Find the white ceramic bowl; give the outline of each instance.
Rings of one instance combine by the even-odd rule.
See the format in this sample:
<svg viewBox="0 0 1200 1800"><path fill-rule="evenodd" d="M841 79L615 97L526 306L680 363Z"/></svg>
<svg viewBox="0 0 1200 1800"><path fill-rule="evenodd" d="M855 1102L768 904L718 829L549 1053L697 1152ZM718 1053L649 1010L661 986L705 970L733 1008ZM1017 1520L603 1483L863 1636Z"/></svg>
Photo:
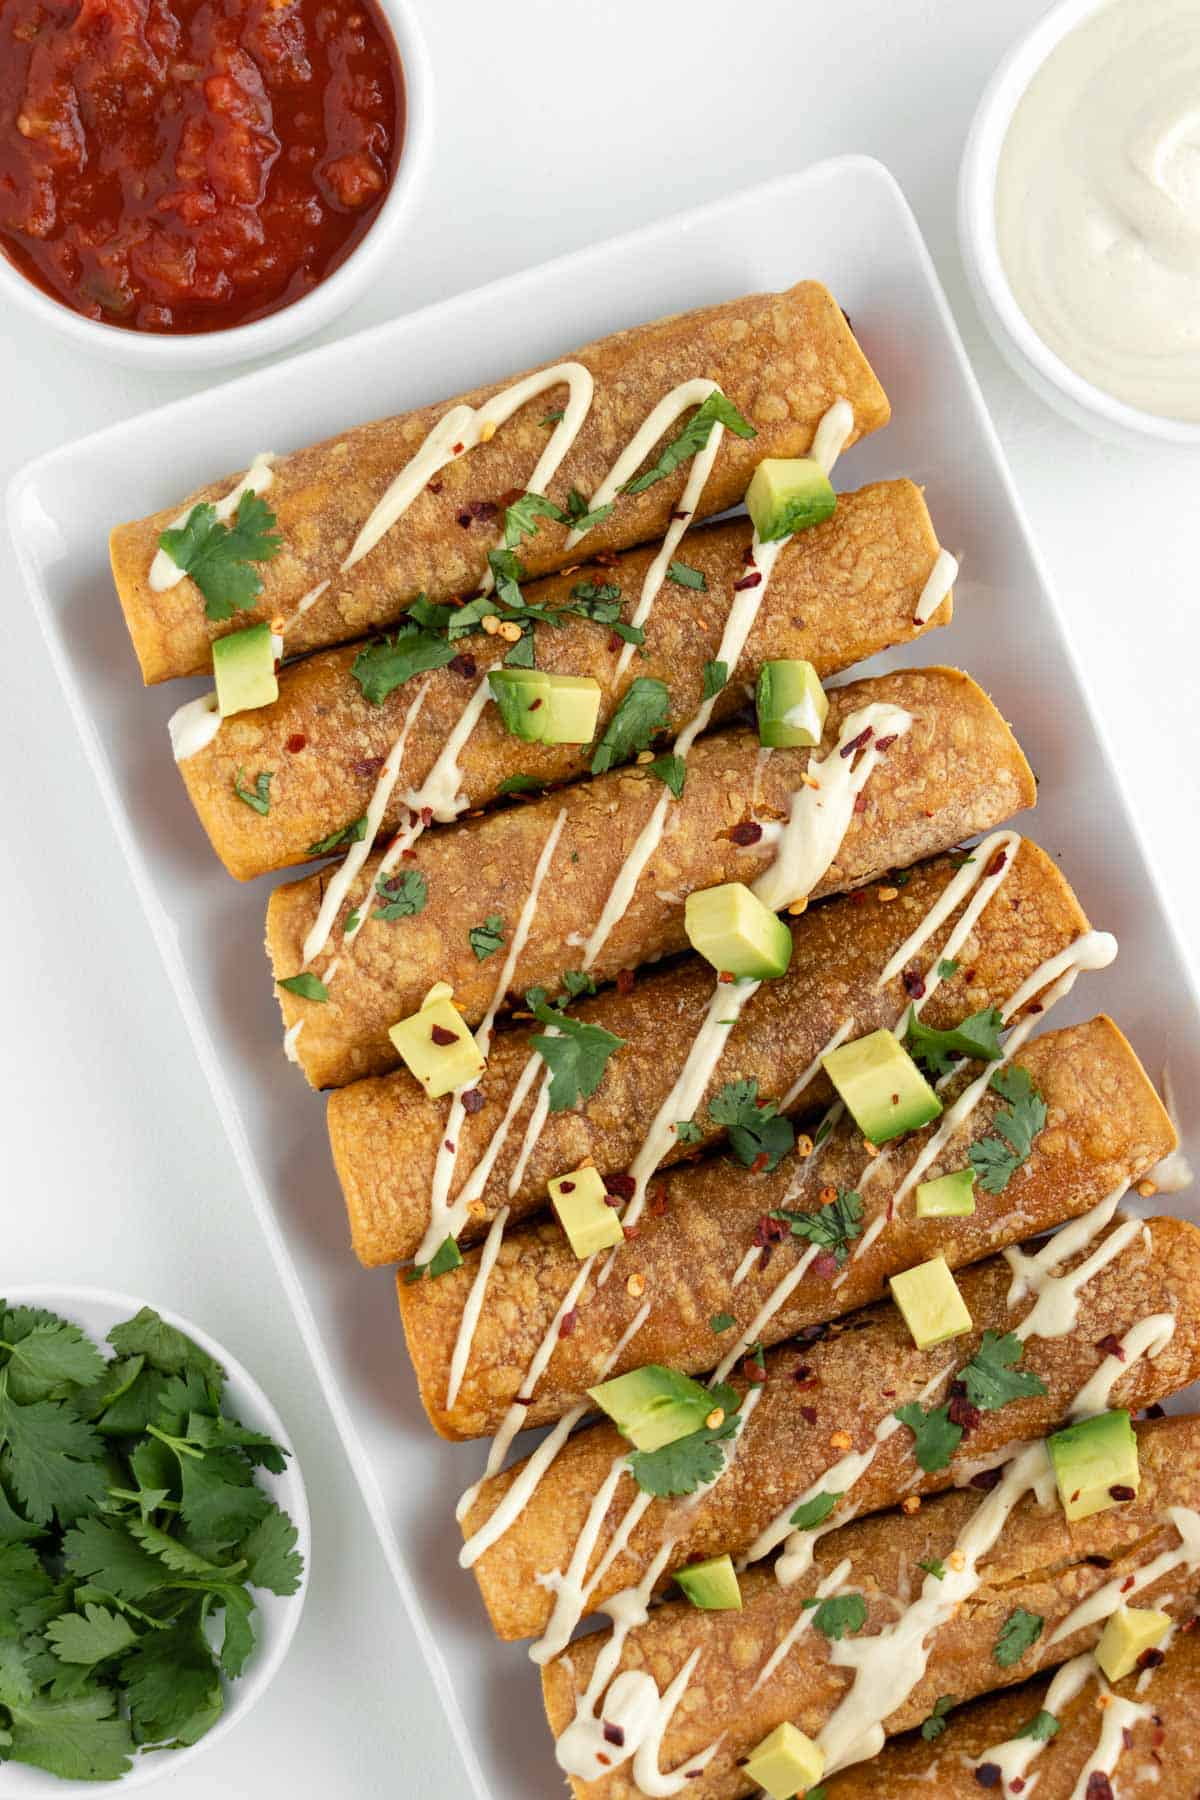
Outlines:
<svg viewBox="0 0 1200 1800"><path fill-rule="evenodd" d="M995 193L999 157L1013 113L1038 69L1065 36L1098 10L1108 0L1059 0L1001 62L984 93L969 132L960 173L958 215L960 244L967 276L982 317L1000 352L1018 375L1053 408L1077 425L1108 441L1141 449L1148 439L1163 444L1200 448L1200 423L1172 419L1143 411L1110 395L1070 368L1039 336L1020 307L1009 284L998 248Z"/></svg>
<svg viewBox="0 0 1200 1800"><path fill-rule="evenodd" d="M303 1479L293 1452L282 1476L260 1469L256 1477L294 1522L305 1567L296 1593L285 1597L254 1589L256 1646L243 1675L233 1682L223 1681L226 1705L220 1720L193 1746L135 1757L132 1770L118 1781L101 1784L60 1779L32 1767L10 1763L0 1765L0 1798L7 1800L63 1800L63 1796L123 1792L161 1780L190 1763L229 1734L267 1690L286 1657L300 1619L308 1585L311 1556L311 1523ZM107 1332L117 1323L132 1317L149 1302L111 1291L87 1287L57 1287L37 1285L4 1290L8 1304L46 1308L79 1325L103 1348ZM188 1319L158 1306L155 1310L221 1364L225 1371L228 1409L250 1428L264 1431L290 1451L290 1436L270 1401L248 1371L219 1343Z"/></svg>
<svg viewBox="0 0 1200 1800"><path fill-rule="evenodd" d="M350 256L309 294L263 319L224 330L190 334L156 334L129 330L86 318L41 291L0 252L0 315L10 303L105 361L148 370L189 371L225 367L275 353L329 324L364 292L396 250L426 172L432 139L431 63L413 0L379 0L395 39L405 78L406 130L397 167L380 212Z"/></svg>

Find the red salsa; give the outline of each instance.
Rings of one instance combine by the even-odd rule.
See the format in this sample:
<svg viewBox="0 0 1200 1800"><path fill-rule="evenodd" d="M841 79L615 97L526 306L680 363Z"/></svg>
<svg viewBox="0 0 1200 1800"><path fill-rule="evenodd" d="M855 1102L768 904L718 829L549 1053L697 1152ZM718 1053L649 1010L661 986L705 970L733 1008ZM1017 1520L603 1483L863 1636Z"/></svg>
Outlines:
<svg viewBox="0 0 1200 1800"><path fill-rule="evenodd" d="M404 126L403 76L391 33L373 0L0 0L0 248L40 288L87 317L151 333L225 329L273 313L311 290L349 255L380 209L395 168Z"/></svg>

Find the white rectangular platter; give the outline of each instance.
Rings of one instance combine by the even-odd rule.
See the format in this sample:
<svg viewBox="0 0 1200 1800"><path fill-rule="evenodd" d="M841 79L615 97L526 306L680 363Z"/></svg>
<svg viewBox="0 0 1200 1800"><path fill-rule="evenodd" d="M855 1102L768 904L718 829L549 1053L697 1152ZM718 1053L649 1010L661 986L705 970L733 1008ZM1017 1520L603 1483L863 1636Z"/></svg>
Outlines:
<svg viewBox="0 0 1200 1800"><path fill-rule="evenodd" d="M847 455L837 471L843 487L904 473L923 484L941 541L964 558L954 626L890 661L947 661L965 667L999 700L1042 782L1031 832L1063 865L1094 922L1120 937L1117 965L1080 983L1055 1025L1106 1009L1118 1019L1156 1079L1169 1061L1192 1151L1200 1141L1200 1002L1176 935L1163 913L1139 833L1133 777L1148 779L1152 765L1130 763L1126 790L1085 692L1058 610L1032 549L999 448L914 219L892 177L877 163L852 157L828 163L449 301L120 425L46 457L21 475L8 496L13 532L61 680L246 1181L462 1750L466 1789L492 1800L523 1800L558 1789L535 1670L518 1648L493 1644L471 1578L457 1570L453 1500L479 1471L479 1447L446 1447L430 1434L408 1371L389 1273L361 1271L352 1257L326 1139L323 1106L285 1061L261 932L268 882L239 888L217 866L170 760L165 720L189 687L142 689L109 577L105 542L111 524L165 507L212 476L245 467L254 451L294 449L364 420L442 398L558 354L625 324L810 277L825 281L845 308L893 403L893 424Z"/></svg>

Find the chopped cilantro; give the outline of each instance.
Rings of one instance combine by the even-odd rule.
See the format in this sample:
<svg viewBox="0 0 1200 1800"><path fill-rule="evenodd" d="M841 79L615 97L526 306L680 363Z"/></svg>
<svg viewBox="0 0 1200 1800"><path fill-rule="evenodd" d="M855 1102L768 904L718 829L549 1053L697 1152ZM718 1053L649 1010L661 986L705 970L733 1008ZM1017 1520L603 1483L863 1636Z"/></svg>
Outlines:
<svg viewBox="0 0 1200 1800"><path fill-rule="evenodd" d="M703 680L702 699L707 700L714 697L722 691L728 681L728 668L726 662L719 660L706 661L703 667Z"/></svg>
<svg viewBox="0 0 1200 1800"><path fill-rule="evenodd" d="M530 989L526 996L526 1004L537 1020L551 1029L530 1039L532 1046L539 1052L551 1073L548 1099L550 1112L560 1112L591 1096L602 1079L609 1057L625 1044L624 1040L596 1025L572 1018L547 1003L542 989Z"/></svg>
<svg viewBox="0 0 1200 1800"><path fill-rule="evenodd" d="M243 781L244 770L238 767L233 779L233 790L236 796L261 816L268 816L270 808L270 785L273 778L274 771L260 771L256 778L253 789L248 788Z"/></svg>
<svg viewBox="0 0 1200 1800"><path fill-rule="evenodd" d="M345 844L362 841L366 832L366 815L364 814L344 827L331 833L326 837L311 844L305 854L312 857L324 855Z"/></svg>
<svg viewBox="0 0 1200 1800"><path fill-rule="evenodd" d="M435 1279L462 1265L463 1259L457 1243L453 1236L447 1236L427 1264L415 1263L406 1271L405 1278L406 1283L410 1284L420 1280L425 1276Z"/></svg>
<svg viewBox="0 0 1200 1800"><path fill-rule="evenodd" d="M790 1518L791 1526L805 1531L814 1529L830 1517L839 1501L845 1496L841 1492L823 1492L800 1505Z"/></svg>
<svg viewBox="0 0 1200 1800"><path fill-rule="evenodd" d="M544 426L557 424L565 417L565 409L560 408L551 411L544 415L539 423Z"/></svg>
<svg viewBox="0 0 1200 1800"><path fill-rule="evenodd" d="M631 495L639 494L673 473L682 463L706 448L714 425L719 422L732 430L744 440L758 435L737 408L716 388L699 407L674 440L664 447L656 463L640 475L626 483L622 491Z"/></svg>
<svg viewBox="0 0 1200 1800"><path fill-rule="evenodd" d="M328 990L324 983L314 974L307 972L301 972L293 976L279 979L277 985L304 998L321 1003L327 1002L329 997Z"/></svg>
<svg viewBox="0 0 1200 1800"><path fill-rule="evenodd" d="M683 587L705 592L707 586L705 573L678 560L672 560L668 567L667 575L669 580Z"/></svg>
<svg viewBox="0 0 1200 1800"><path fill-rule="evenodd" d="M663 754L645 766L647 773L658 778L668 786L676 799L681 798L686 778L686 764L684 759L674 754Z"/></svg>
<svg viewBox="0 0 1200 1800"><path fill-rule="evenodd" d="M506 508L504 518L504 544L506 549L516 549L525 538L533 536L538 530L538 521L543 518L549 518L557 522L564 520L562 510L546 497L528 490Z"/></svg>
<svg viewBox="0 0 1200 1800"><path fill-rule="evenodd" d="M568 970L562 972L561 985L572 1000L587 995L594 995L597 990L594 978L586 971Z"/></svg>
<svg viewBox="0 0 1200 1800"><path fill-rule="evenodd" d="M943 959L938 962L937 971L940 980L949 980L956 974L961 965L959 961L954 959Z"/></svg>
<svg viewBox="0 0 1200 1800"><path fill-rule="evenodd" d="M834 1200L811 1211L779 1209L772 1212L771 1217L788 1223L793 1234L824 1250L832 1252L839 1268L846 1262L850 1242L862 1233L863 1204L859 1195L853 1191L839 1190Z"/></svg>
<svg viewBox="0 0 1200 1800"><path fill-rule="evenodd" d="M731 1328L736 1323L734 1315L727 1312L719 1312L710 1317L710 1328L714 1333L719 1334Z"/></svg>
<svg viewBox="0 0 1200 1800"><path fill-rule="evenodd" d="M525 773L517 773L507 778L498 785L497 794L503 796L522 793L539 792L544 788L544 782Z"/></svg>
<svg viewBox="0 0 1200 1800"><path fill-rule="evenodd" d="M1040 1637L1045 1622L1042 1617L1018 1606L1009 1614L1002 1627L993 1647L994 1658L1001 1667L1007 1668L1016 1664Z"/></svg>
<svg viewBox="0 0 1200 1800"><path fill-rule="evenodd" d="M585 533L605 521L614 510L614 503L610 502L590 510L586 498L573 486L568 494L564 521L574 532Z"/></svg>
<svg viewBox="0 0 1200 1800"><path fill-rule="evenodd" d="M1060 1730L1060 1722L1054 1715L1045 1709L1041 1709L1019 1730L1013 1735L1017 1738L1022 1739L1027 1738L1037 1742L1046 1742L1051 1740Z"/></svg>
<svg viewBox="0 0 1200 1800"><path fill-rule="evenodd" d="M956 1695L942 1695L937 1698L930 1714L921 1726L921 1736L927 1742L934 1742L947 1728L948 1721L946 1716L956 1703Z"/></svg>
<svg viewBox="0 0 1200 1800"><path fill-rule="evenodd" d="M416 675L445 667L458 653L450 637L406 622L396 632L367 645L356 657L351 669L365 699L372 705L382 705L395 689Z"/></svg>
<svg viewBox="0 0 1200 1800"><path fill-rule="evenodd" d="M1003 1027L1003 1018L998 1008L985 1009L972 1015L953 1028L939 1031L922 1023L914 1008L910 1007L905 1036L907 1046L914 1059L934 1078L948 1073L959 1056L985 1062L997 1060L1003 1053L999 1034Z"/></svg>
<svg viewBox="0 0 1200 1800"><path fill-rule="evenodd" d="M500 914L492 914L487 916L483 924L472 927L468 932L468 940L477 960L483 961L500 949L504 943L504 920Z"/></svg>
<svg viewBox="0 0 1200 1800"><path fill-rule="evenodd" d="M202 502L193 507L183 525L164 530L158 543L178 568L191 577L205 598L205 613L210 620L228 620L235 611L252 607L264 584L253 564L271 561L280 551L283 539L275 533L276 517L264 501L250 489L240 496L232 527L219 520L214 505Z"/></svg>
<svg viewBox="0 0 1200 1800"><path fill-rule="evenodd" d="M770 1172L794 1145L795 1135L791 1121L779 1116L777 1103L773 1100L759 1101L757 1079L727 1082L707 1107L713 1123L727 1127L730 1147L736 1158L746 1167L754 1166L760 1156L766 1156L762 1168Z"/></svg>
<svg viewBox="0 0 1200 1800"><path fill-rule="evenodd" d="M931 1557L927 1559L919 1559L916 1565L936 1580L943 1580L945 1576L945 1565L941 1558Z"/></svg>
<svg viewBox="0 0 1200 1800"><path fill-rule="evenodd" d="M702 1141L703 1133L694 1119L676 1122L676 1128L677 1138L679 1142L690 1145L694 1145Z"/></svg>
<svg viewBox="0 0 1200 1800"><path fill-rule="evenodd" d="M1024 1353L1024 1345L1015 1333L1001 1334L990 1328L985 1331L980 1346L960 1374L969 1402L982 1410L998 1410L1013 1400L1046 1395L1047 1390L1040 1378L1031 1372L1015 1368Z"/></svg>
<svg viewBox="0 0 1200 1800"><path fill-rule="evenodd" d="M846 1634L854 1634L861 1630L867 1619L866 1601L860 1593L833 1595L821 1600L812 1599L803 1603L804 1609L813 1609L813 1626L830 1641L840 1641Z"/></svg>
<svg viewBox="0 0 1200 1800"><path fill-rule="evenodd" d="M919 1465L925 1472L933 1472L947 1467L963 1436L963 1427L950 1419L948 1404L926 1411L915 1401L903 1405L894 1410L894 1417L914 1433L914 1454Z"/></svg>
<svg viewBox="0 0 1200 1800"><path fill-rule="evenodd" d="M631 684L611 718L598 744L591 763L591 773L598 774L647 747L654 734L666 724L669 714L669 692L665 683L655 678L637 677Z"/></svg>
<svg viewBox="0 0 1200 1800"><path fill-rule="evenodd" d="M405 870L393 882L381 875L376 882L375 891L385 904L373 912L375 918L387 921L418 914L425 908L428 898L426 877L420 872L415 870Z"/></svg>
<svg viewBox="0 0 1200 1800"><path fill-rule="evenodd" d="M1003 1192L1015 1171L1028 1159L1036 1136L1046 1124L1047 1112L1045 1103L1026 1070L1016 1066L999 1069L993 1074L990 1085L1010 1104L994 1116L993 1124L998 1134L986 1137L970 1146L968 1160L984 1190L994 1195Z"/></svg>
<svg viewBox="0 0 1200 1800"><path fill-rule="evenodd" d="M725 1414L720 1424L712 1428L705 1426L654 1451L636 1451L629 1456L629 1469L642 1491L660 1497L693 1494L698 1487L714 1481L724 1468L725 1452L722 1446L738 1429L737 1409L741 1403L735 1389L719 1383L712 1391L714 1409L719 1408Z"/></svg>

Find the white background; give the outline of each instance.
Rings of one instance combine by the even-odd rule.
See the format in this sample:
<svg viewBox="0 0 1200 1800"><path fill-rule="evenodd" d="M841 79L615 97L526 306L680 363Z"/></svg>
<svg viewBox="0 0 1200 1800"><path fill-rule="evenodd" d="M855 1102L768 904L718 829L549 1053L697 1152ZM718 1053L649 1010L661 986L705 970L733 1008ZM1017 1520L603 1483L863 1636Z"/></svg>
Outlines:
<svg viewBox="0 0 1200 1800"><path fill-rule="evenodd" d="M1200 703L1197 692L1200 455L1109 450L1056 420L998 362L966 295L955 243L954 190L961 145L979 92L1006 46L1046 9L1033 0L762 0L736 8L710 0L422 0L436 78L435 156L404 252L385 281L336 328L341 333L842 150L872 152L898 175L930 243L1054 580L1065 601L1085 675L1120 744L1125 778L1192 956L1200 954L1194 829L1200 797ZM332 1800L463 1793L455 1752L256 1226L128 879L115 859L93 786L4 543L5 588L0 687L0 816L6 852L0 890L4 1001L0 1039L0 1287L38 1280L116 1285L195 1316L250 1366L278 1403L308 1477L317 1553L307 1615L278 1683L233 1738L174 1781L178 1800L320 1794ZM200 385L101 368L14 317L0 321L0 481L40 451ZM547 1758L546 1795L559 1791Z"/></svg>

